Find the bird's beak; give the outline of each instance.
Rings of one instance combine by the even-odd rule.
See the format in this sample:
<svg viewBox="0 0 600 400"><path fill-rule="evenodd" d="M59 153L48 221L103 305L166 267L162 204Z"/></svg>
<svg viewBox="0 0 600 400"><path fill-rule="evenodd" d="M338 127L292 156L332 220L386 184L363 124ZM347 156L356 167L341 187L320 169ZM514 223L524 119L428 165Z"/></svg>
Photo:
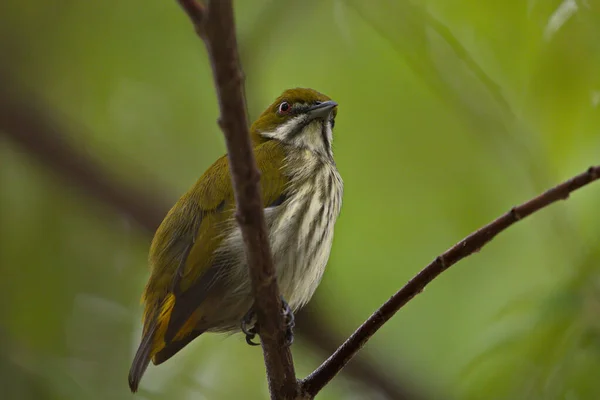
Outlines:
<svg viewBox="0 0 600 400"><path fill-rule="evenodd" d="M334 101L326 101L313 106L309 108L306 112L310 120L319 119L325 119L329 116L332 111L338 104Z"/></svg>

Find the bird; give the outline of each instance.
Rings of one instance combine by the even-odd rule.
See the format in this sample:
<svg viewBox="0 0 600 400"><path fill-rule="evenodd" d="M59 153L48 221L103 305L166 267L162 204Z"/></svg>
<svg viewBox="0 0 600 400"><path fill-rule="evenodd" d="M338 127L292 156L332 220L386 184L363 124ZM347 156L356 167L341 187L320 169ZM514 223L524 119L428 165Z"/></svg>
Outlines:
<svg viewBox="0 0 600 400"><path fill-rule="evenodd" d="M142 336L129 373L129 389L135 393L150 362L159 365L172 357L198 336L207 332L227 333L244 332L249 343L259 329L253 315L253 296L242 235L235 219L236 208L227 155L224 155L211 165L197 181L172 207L156 231L150 247L148 259L151 272L142 296L144 306ZM258 118L250 127L250 137L260 177L260 187L275 273L282 298L290 336L293 325L293 314L310 300L321 280L331 251L335 224L341 210L343 193L343 182L333 157L333 134L338 104L326 95L309 88L286 89Z"/></svg>

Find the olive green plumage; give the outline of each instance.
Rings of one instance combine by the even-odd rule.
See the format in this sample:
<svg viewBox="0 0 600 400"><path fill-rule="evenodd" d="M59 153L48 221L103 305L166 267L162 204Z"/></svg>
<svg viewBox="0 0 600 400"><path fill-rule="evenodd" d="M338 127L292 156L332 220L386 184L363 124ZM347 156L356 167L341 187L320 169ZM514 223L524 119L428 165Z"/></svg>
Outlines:
<svg viewBox="0 0 600 400"><path fill-rule="evenodd" d="M296 88L287 90L274 101L258 118L251 128L251 133L253 140L261 141L265 139L260 136L260 132L265 132L270 131L290 120L295 117L292 113L282 114L277 112L280 105L284 102L291 104L313 104L316 102L324 102L332 99L318 92L311 89ZM334 120L337 114L337 107L332 110Z"/></svg>
<svg viewBox="0 0 600 400"><path fill-rule="evenodd" d="M134 392L150 360L157 365L168 359L201 333L208 331L229 332L238 330L240 321L252 306L251 291L241 235L234 218L235 203L227 156L223 156L216 161L172 208L156 232L150 248L149 261L152 271L141 301L145 304L143 335L130 372L129 383ZM335 104L327 97L311 89L292 89L283 93L252 125L251 133L256 161L261 174L260 185L276 272L281 291L293 309L300 308L311 296L319 282L329 254L335 221L341 205L342 183L331 154L331 132L336 112Z"/></svg>

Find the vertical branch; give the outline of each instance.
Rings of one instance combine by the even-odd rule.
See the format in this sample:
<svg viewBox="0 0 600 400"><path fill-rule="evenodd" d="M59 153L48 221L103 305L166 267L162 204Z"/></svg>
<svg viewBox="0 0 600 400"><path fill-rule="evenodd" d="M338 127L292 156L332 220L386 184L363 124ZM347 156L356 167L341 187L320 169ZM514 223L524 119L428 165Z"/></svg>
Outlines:
<svg viewBox="0 0 600 400"><path fill-rule="evenodd" d="M285 344L284 325L281 301L273 264L263 210L260 188L260 176L254 157L248 128L242 71L240 67L236 36L232 0L209 1L205 6L193 0L178 0L195 26L196 31L205 43L212 68L221 114L219 124L225 136L237 208L236 216L244 240L254 296L254 309L257 315L270 393L273 399L295 399L298 391L291 351Z"/></svg>

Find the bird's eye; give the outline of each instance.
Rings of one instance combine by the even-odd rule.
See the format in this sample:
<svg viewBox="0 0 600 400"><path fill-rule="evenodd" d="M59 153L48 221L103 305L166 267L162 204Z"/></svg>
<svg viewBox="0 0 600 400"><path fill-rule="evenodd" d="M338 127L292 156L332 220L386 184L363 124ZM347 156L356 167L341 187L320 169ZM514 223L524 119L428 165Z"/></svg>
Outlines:
<svg viewBox="0 0 600 400"><path fill-rule="evenodd" d="M291 107L289 103L287 102L282 102L279 106L279 114L284 114L288 113L291 109Z"/></svg>

